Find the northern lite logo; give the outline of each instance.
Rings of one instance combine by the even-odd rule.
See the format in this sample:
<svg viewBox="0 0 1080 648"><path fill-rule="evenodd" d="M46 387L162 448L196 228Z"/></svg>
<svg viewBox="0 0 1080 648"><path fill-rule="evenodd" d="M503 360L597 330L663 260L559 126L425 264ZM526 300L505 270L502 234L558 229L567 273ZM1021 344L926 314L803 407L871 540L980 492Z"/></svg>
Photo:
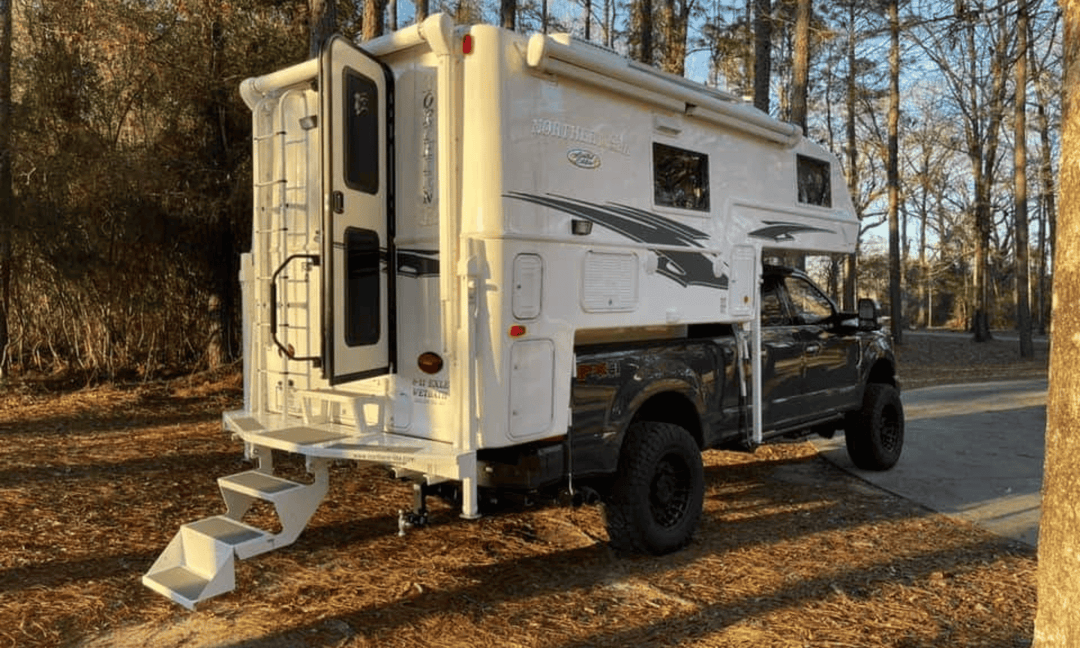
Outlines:
<svg viewBox="0 0 1080 648"><path fill-rule="evenodd" d="M567 154L567 158L573 165L583 169L598 169L601 165L601 160L600 156L590 151L579 149L571 149Z"/></svg>

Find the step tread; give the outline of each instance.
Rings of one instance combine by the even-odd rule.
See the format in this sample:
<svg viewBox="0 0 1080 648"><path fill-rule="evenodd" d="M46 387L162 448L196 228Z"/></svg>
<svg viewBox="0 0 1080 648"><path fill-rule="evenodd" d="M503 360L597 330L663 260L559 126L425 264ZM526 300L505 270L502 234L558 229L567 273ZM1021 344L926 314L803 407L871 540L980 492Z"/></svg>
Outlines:
<svg viewBox="0 0 1080 648"><path fill-rule="evenodd" d="M142 576L145 585L160 592L178 597L191 604L198 601L209 583L209 580L182 566L177 566L158 572Z"/></svg>
<svg viewBox="0 0 1080 648"><path fill-rule="evenodd" d="M346 439L348 435L326 429L304 426L296 426L273 431L261 432L259 436L266 439L276 440L299 445L316 445Z"/></svg>
<svg viewBox="0 0 1080 648"><path fill-rule="evenodd" d="M254 495L272 497L293 490L304 487L304 485L290 480L253 470L222 477L217 480L224 487L236 491L245 492Z"/></svg>
<svg viewBox="0 0 1080 648"><path fill-rule="evenodd" d="M273 534L224 516L214 516L183 525L185 528L230 545L238 545L248 542L265 538Z"/></svg>

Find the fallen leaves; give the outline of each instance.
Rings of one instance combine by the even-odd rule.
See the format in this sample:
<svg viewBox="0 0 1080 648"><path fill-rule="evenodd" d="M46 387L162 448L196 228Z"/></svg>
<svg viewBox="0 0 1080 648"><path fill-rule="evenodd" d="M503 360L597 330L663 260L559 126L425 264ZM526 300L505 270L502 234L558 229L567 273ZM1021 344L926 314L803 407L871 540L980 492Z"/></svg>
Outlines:
<svg viewBox="0 0 1080 648"><path fill-rule="evenodd" d="M241 448L220 432L220 412L238 403L238 379L97 388L57 395L0 394L0 647L73 646L93 647L514 646L691 646L730 647L877 646L1019 646L1030 640L1035 607L1035 553L872 488L821 460L807 444L765 447L753 455L706 452L707 493L701 529L688 549L662 558L618 555L608 547L600 507L518 506L471 523L458 518L455 508L431 499L431 525L397 536L397 510L412 504L412 490L375 467L341 464L332 469L330 494L296 545L237 564L237 589L190 613L141 587L140 578L181 524L223 511L215 479L242 469Z"/></svg>

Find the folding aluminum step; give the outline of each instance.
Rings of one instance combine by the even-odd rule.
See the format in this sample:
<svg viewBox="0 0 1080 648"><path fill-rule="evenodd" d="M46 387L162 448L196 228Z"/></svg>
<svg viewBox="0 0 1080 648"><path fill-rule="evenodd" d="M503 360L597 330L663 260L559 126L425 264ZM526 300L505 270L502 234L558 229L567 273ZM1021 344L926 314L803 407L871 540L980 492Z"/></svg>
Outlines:
<svg viewBox="0 0 1080 648"><path fill-rule="evenodd" d="M226 513L183 525L172 541L143 578L144 585L191 610L197 603L235 588L234 564L236 559L244 559L291 544L304 529L328 490L328 470L326 460L309 460L309 471L316 476L312 484L302 484L269 474L270 464L260 459L260 468L218 479L227 508ZM256 499L272 503L283 528L276 534L252 526L241 521ZM257 453L261 457L271 457L268 451Z"/></svg>
<svg viewBox="0 0 1080 648"><path fill-rule="evenodd" d="M144 585L189 609L193 609L198 602L235 589L234 556L245 545L264 543L269 533L225 516L214 516L184 525L176 535L142 580Z"/></svg>

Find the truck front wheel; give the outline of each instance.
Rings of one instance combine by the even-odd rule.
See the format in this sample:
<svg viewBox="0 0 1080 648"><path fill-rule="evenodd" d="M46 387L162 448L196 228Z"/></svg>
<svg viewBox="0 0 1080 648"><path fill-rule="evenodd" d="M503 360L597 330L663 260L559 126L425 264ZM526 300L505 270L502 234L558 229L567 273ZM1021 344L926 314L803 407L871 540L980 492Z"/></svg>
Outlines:
<svg viewBox="0 0 1080 648"><path fill-rule="evenodd" d="M904 438L904 414L899 392L891 384L871 383L866 386L862 408L848 415L845 427L845 438L848 455L856 467L867 470L881 471L890 469L897 463L902 450Z"/></svg>
<svg viewBox="0 0 1080 648"><path fill-rule="evenodd" d="M704 489L704 474L700 451L692 436L683 428L673 424L647 421L631 424L620 456L618 472L604 506L605 518L611 545L620 550L662 555L676 550L688 544L698 524L702 509Z"/></svg>

